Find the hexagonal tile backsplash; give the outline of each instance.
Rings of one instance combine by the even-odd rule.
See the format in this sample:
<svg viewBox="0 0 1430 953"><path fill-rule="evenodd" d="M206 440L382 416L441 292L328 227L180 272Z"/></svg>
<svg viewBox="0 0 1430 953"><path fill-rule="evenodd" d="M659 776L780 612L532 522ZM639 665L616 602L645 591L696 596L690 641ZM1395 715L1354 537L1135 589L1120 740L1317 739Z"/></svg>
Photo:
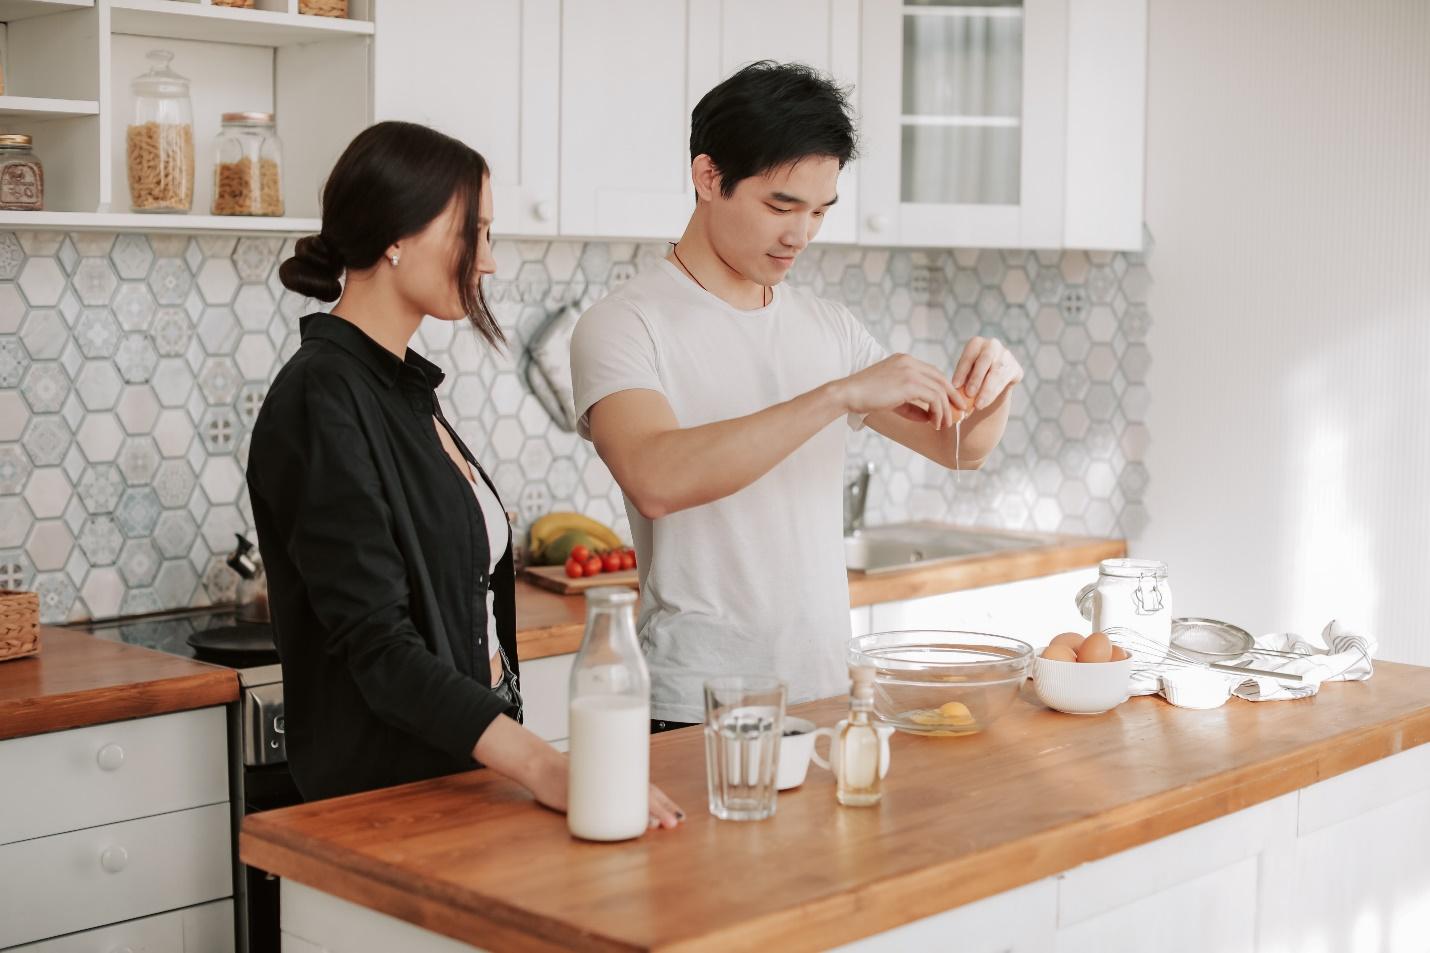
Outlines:
<svg viewBox="0 0 1430 953"><path fill-rule="evenodd" d="M297 320L311 304L281 288L276 267L291 247L281 239L0 232L0 585L36 589L47 621L109 616L231 600L236 579L223 563L237 532L253 532L243 478L249 431L271 377L298 345ZM872 433L852 435L849 459L878 465L867 514L870 522L930 518L969 524L1134 537L1146 526L1148 272L1143 254L977 250L925 251L816 247L806 252L789 280L849 305L885 345L950 368L962 343L977 333L1005 340L1027 371L1004 442L982 471L951 474ZM521 512L520 528L551 508L578 509L628 532L619 489L587 443L553 425L519 372L524 345L551 313L569 301L589 304L666 252L659 244L507 241L496 246L499 269L487 296L513 344L509 354L490 352L467 326L428 321L413 344L449 372L441 393L444 407L492 474L508 506Z"/></svg>

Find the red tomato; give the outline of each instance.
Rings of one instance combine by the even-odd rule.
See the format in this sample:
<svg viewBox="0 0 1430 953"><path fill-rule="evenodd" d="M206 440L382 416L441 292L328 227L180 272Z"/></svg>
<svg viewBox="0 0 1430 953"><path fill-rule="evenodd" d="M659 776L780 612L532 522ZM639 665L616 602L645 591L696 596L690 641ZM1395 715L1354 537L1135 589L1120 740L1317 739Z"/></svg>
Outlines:
<svg viewBox="0 0 1430 953"><path fill-rule="evenodd" d="M573 547L569 557L584 565L591 555L589 549L583 545L578 545Z"/></svg>
<svg viewBox="0 0 1430 953"><path fill-rule="evenodd" d="M565 567L565 572L568 578L581 578L584 574L583 564L573 557L566 562Z"/></svg>
<svg viewBox="0 0 1430 953"><path fill-rule="evenodd" d="M603 570L603 562L599 556L592 555L585 562L583 567L585 576L595 576L601 574Z"/></svg>
<svg viewBox="0 0 1430 953"><path fill-rule="evenodd" d="M630 570L635 568L635 561L634 552L628 551L621 554L621 570Z"/></svg>
<svg viewBox="0 0 1430 953"><path fill-rule="evenodd" d="M616 572L621 570L622 566L622 558L620 553L613 550L605 553L602 557L603 568L605 572Z"/></svg>
<svg viewBox="0 0 1430 953"><path fill-rule="evenodd" d="M627 551L629 555L631 563L631 567L634 568L638 565L636 551L632 548Z"/></svg>

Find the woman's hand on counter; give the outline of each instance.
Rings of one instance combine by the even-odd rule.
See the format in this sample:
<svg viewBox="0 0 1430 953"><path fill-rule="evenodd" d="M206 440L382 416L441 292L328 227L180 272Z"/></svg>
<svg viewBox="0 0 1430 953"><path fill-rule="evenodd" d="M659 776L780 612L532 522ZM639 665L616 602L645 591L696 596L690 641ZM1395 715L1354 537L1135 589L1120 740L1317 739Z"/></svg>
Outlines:
<svg viewBox="0 0 1430 953"><path fill-rule="evenodd" d="M540 804L554 810L565 813L568 802L569 763L565 755L508 716L503 715L494 720L478 741L473 752L474 758L486 766L526 787ZM652 827L675 828L685 816L679 806L653 784L649 796L649 808Z"/></svg>

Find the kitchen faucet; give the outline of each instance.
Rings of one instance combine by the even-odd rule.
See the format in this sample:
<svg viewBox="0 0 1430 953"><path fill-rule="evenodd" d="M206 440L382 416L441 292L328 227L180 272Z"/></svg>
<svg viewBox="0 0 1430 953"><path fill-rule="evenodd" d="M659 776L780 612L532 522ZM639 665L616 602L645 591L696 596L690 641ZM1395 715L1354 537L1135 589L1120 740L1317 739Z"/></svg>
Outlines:
<svg viewBox="0 0 1430 953"><path fill-rule="evenodd" d="M843 497L843 530L846 537L854 535L863 528L869 487L871 479L876 470L876 466L871 460L864 463L855 475L845 483Z"/></svg>

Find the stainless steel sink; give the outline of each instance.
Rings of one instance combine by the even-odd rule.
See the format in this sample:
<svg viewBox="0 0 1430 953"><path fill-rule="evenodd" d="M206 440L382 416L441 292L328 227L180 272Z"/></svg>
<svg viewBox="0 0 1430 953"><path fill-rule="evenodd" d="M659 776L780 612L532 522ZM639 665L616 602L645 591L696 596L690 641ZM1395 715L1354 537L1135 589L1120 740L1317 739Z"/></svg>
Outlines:
<svg viewBox="0 0 1430 953"><path fill-rule="evenodd" d="M962 529L938 523L900 523L863 529L845 538L846 564L849 569L871 574L895 572L975 556L1035 548L1053 543L1052 537L1028 534Z"/></svg>

